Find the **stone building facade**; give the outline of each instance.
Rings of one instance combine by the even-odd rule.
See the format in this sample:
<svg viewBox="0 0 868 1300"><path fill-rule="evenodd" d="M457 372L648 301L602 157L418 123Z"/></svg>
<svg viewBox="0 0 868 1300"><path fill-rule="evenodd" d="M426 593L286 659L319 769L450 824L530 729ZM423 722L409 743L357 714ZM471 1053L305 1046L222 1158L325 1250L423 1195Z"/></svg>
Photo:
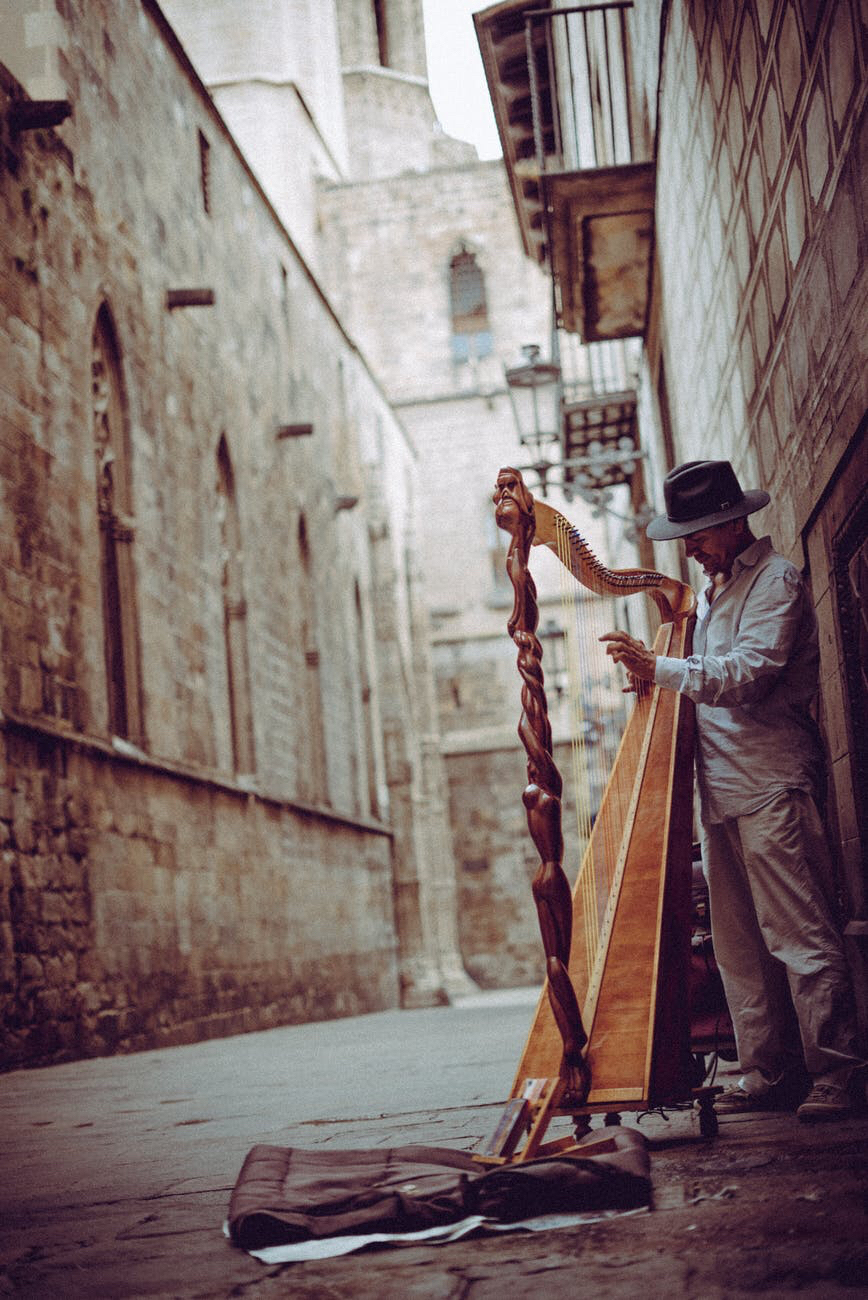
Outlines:
<svg viewBox="0 0 868 1300"><path fill-rule="evenodd" d="M458 886L461 951L469 973L484 986L535 983L541 978L541 945L528 883L537 865L521 805L525 758L516 735L520 706L514 647L505 630L513 596L504 569L505 539L494 524L491 497L500 465L527 462L528 450L519 446L503 368L519 357L521 344L535 340L548 347L551 312L544 278L522 257L501 163L460 157L452 162L440 155L425 170L322 187L323 239L335 298L371 360L418 451L422 500L420 527L426 597L430 610L441 745L446 765ZM450 296L450 264L461 253L469 253L481 276L491 350L479 357L455 357ZM555 599L558 589L549 574L548 597Z"/></svg>
<svg viewBox="0 0 868 1300"><path fill-rule="evenodd" d="M520 360L522 345L536 343L547 357L551 346L551 293L543 275L523 257L501 161L481 162L459 142L438 138L431 104L418 125L416 155L429 142L425 168L389 165L387 173L319 187L324 273L340 312L368 355L419 454L421 498L420 535L437 695L440 743L446 769L457 884L460 948L468 973L484 987L541 983L543 956L530 884L538 864L521 800L527 758L516 734L521 707L515 648L505 629L514 596L504 568L506 538L494 524L492 494L498 470L505 464L527 465L531 453L520 442L503 372ZM461 331L454 300L456 265L476 275L484 306L475 330ZM561 621L559 565L542 554L535 568L543 621ZM383 137L398 129L402 111L389 103L378 84L379 130ZM570 710L555 718L555 697L551 706L561 748L569 750ZM567 810L568 854L577 857L576 834Z"/></svg>
<svg viewBox="0 0 868 1300"><path fill-rule="evenodd" d="M485 987L541 983L543 956L530 883L539 863L520 798L526 782L526 755L516 735L521 706L515 647L505 630L514 595L505 570L506 539L493 522L492 492L502 465L527 466L532 452L520 444L504 371L520 359L523 344L537 343L547 357L551 344L551 291L539 271L523 257L502 162L447 155L445 140L425 170L320 187L324 256L336 303L366 350L419 453L421 502L420 529L437 696L440 742L449 783L450 817L458 882L460 949L469 974ZM451 270L456 258L471 258L485 296L484 351L466 356L454 325ZM540 623L564 630L560 565L548 552L535 553L534 574L540 600ZM569 700L555 692L554 674L549 673L549 703L559 764L567 770L575 721ZM551 502L578 520L598 549L603 547L601 523L555 488ZM578 863L578 831L569 798L564 811L567 862Z"/></svg>
<svg viewBox="0 0 868 1300"><path fill-rule="evenodd" d="M809 574L820 626L822 654L820 716L829 762L828 815L840 869L835 888L867 1019L868 851L865 649L868 448L866 444L868 301L866 258L866 76L864 12L848 0L823 5L751 2L742 5L672 4L666 25L660 101L657 204L659 285L647 350L647 389L658 393L664 376L677 461L703 455L712 429L715 450L731 459L743 480L763 485L774 503L759 519L778 547ZM663 428L648 431L663 446Z"/></svg>
<svg viewBox="0 0 868 1300"><path fill-rule="evenodd" d="M166 10L287 225L308 250L336 311L376 372L418 455L420 578L431 621L431 652L437 695L430 733L444 760L457 887L459 948L468 973L485 986L536 983L541 978L542 951L529 883L538 865L521 804L527 758L517 736L521 686L506 625L513 594L504 570L505 537L495 528L491 497L497 472L503 464L527 465L531 452L520 444L503 372L520 360L523 344L536 343L547 357L552 346L551 290L545 276L523 256L502 163L480 162L472 146L446 136L438 125L428 89L421 0L340 0L336 7L347 139L346 151L331 147L337 165L319 167L315 217L297 210L309 201L309 177L295 177L286 160L316 147L301 117L293 140L287 135L292 86L312 104L316 93L309 67L286 47L280 74L279 40L271 40L266 62L261 27L279 34L278 12L305 28L304 6L258 4L253 21L226 40L220 15L232 6L167 0ZM544 623L563 629L559 565L544 553L535 566ZM567 699L552 695L551 707L560 757L567 763L575 722ZM601 522L579 508L579 518L595 545L602 546ZM578 860L578 831L569 810L565 818L570 862ZM470 313L460 297L477 294Z"/></svg>
<svg viewBox="0 0 868 1300"><path fill-rule="evenodd" d="M298 1020L439 1001L466 982L456 948L454 884L418 556L416 454L384 391L214 105L163 13L151 0L67 0L53 8L36 0L4 15L0 181L2 272L0 596L0 812L3 1059L7 1066L164 1044ZM339 153L341 106L327 89L329 32L305 69L329 112L311 136L325 154ZM68 100L73 115L52 124L50 100Z"/></svg>
<svg viewBox="0 0 868 1300"><path fill-rule="evenodd" d="M756 524L810 579L821 631L820 719L829 759L828 821L837 857L837 878L828 883L836 898L861 999L863 1022L868 1022L866 882L868 878L866 715L866 547L868 543L865 346L868 335L868 272L866 268L866 77L864 8L853 0L747 0L739 4L684 0L634 4L627 14L637 120L645 124L654 170L652 288L643 332L640 426L648 486L662 510L661 479L675 463L711 456L731 459L743 484L768 488L773 500ZM674 546L659 544L656 563L665 570L679 564ZM496 26L524 7L518 4L488 11Z"/></svg>
<svg viewBox="0 0 868 1300"><path fill-rule="evenodd" d="M289 183L286 160L312 146L303 133L275 148L279 130L286 133L291 81L311 103L316 90L289 53L278 76L273 41L266 72L259 25L278 31L268 5L256 8L256 21L226 42L212 6L189 0L168 0L166 11L289 228L298 232L337 312L375 371L419 458L419 587L429 612L436 697L430 728L432 765L445 764L444 808L449 817L457 882L442 882L446 897L457 888L457 922L462 960L471 976L485 985L536 983L541 976L542 950L528 882L537 866L521 803L526 758L516 735L520 706L514 648L505 630L513 596L504 571L505 542L494 525L491 497L497 471L503 463L526 463L529 451L519 445L503 369L519 360L522 345L534 342L549 352L551 333L550 289L544 276L523 257L501 163L479 161L472 146L443 135L428 90L421 0L376 4L368 0L343 0L336 6L347 139L346 154L331 150L340 167L320 167L314 216L297 212L307 178ZM458 269L478 277L483 304L475 329L458 329L453 298ZM560 605L558 566L544 564L540 584L544 613ZM559 733L566 743L571 719L565 709Z"/></svg>

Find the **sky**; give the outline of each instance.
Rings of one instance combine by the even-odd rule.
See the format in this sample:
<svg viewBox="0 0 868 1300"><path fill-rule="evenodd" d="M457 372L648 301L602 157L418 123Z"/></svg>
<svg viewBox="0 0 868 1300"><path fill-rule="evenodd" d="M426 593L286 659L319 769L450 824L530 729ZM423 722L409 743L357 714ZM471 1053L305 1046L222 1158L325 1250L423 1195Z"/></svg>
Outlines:
<svg viewBox="0 0 868 1300"><path fill-rule="evenodd" d="M471 14L487 7L491 0L423 0L430 90L439 121L447 134L474 143L481 158L494 158L502 155Z"/></svg>

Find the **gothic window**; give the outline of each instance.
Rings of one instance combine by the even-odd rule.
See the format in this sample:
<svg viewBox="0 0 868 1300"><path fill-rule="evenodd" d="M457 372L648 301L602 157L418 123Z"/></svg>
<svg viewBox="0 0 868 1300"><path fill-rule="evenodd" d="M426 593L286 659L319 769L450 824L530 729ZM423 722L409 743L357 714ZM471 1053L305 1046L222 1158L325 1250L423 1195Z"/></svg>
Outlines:
<svg viewBox="0 0 868 1300"><path fill-rule="evenodd" d="M247 637L247 610L244 594L241 533L232 466L227 444L223 436L217 450L217 513L220 531L221 576L226 666L228 686L233 765L236 774L255 772L255 755Z"/></svg>
<svg viewBox="0 0 868 1300"><path fill-rule="evenodd" d="M319 653L317 635L317 602L306 519L300 515L297 538L300 567L299 598L299 619L306 672L303 694L306 715L303 719L303 757L300 771L299 794L302 799L312 802L328 803L326 754L323 727Z"/></svg>
<svg viewBox="0 0 868 1300"><path fill-rule="evenodd" d="M488 317L484 280L475 255L466 245L462 245L451 260L449 277L452 330L452 354L454 363L459 365L490 355L492 348L492 339Z"/></svg>
<svg viewBox="0 0 868 1300"><path fill-rule="evenodd" d="M139 652L134 580L133 549L134 537L124 400L119 352L109 309L104 303L98 314L92 337L92 413L100 545L100 569L109 731L114 735L142 744L143 736L139 672Z"/></svg>
<svg viewBox="0 0 868 1300"><path fill-rule="evenodd" d="M365 621L360 590L357 582L355 588L355 606L356 634L359 668L359 684L361 695L363 732L368 811L375 817L379 816L379 806L376 775L371 684L366 650Z"/></svg>

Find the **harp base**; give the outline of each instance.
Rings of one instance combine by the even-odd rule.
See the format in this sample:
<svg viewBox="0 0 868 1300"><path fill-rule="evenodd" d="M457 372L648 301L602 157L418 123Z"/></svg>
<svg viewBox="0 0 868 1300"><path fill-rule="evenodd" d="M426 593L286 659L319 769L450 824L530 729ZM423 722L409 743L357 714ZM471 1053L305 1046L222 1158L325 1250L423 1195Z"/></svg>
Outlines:
<svg viewBox="0 0 868 1300"><path fill-rule="evenodd" d="M493 1166L521 1163L529 1159L568 1154L577 1149L590 1130L592 1117L596 1114L604 1115L604 1127L619 1126L621 1111L643 1109L648 1103L636 1099L617 1108L612 1100L573 1108L560 1106L564 1090L564 1080L560 1078L525 1079L521 1094L508 1101L493 1132L479 1152L473 1154L473 1159L482 1164ZM713 1105L715 1096L723 1090L720 1086L702 1086L689 1090L698 1110L700 1132L703 1138L712 1139L718 1135L718 1119ZM576 1137L564 1137L547 1142L542 1141L552 1119L559 1116L572 1118Z"/></svg>
<svg viewBox="0 0 868 1300"><path fill-rule="evenodd" d="M564 1091L564 1079L556 1078L535 1078L525 1080L519 1096L515 1096L508 1101L494 1130L479 1152L472 1156L477 1162L493 1166L523 1162L537 1156L553 1154L552 1146L562 1152L565 1148L561 1142L541 1144L552 1117L559 1112L558 1106ZM574 1145L571 1139L565 1139L567 1147Z"/></svg>

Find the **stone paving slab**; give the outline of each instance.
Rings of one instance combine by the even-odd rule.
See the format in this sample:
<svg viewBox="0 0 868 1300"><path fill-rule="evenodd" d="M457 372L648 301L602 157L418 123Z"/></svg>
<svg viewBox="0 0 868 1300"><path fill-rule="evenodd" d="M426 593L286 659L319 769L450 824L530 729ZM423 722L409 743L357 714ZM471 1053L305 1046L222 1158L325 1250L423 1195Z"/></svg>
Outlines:
<svg viewBox="0 0 868 1300"><path fill-rule="evenodd" d="M836 1300L868 1287L867 1122L864 1118L809 1128L787 1113L726 1117L715 1142L703 1141L691 1110L644 1118L639 1125L651 1145L654 1204L648 1213L539 1234L511 1233L437 1246L378 1250L327 1261L268 1267L232 1248L220 1235L231 1189L246 1152L257 1142L331 1148L390 1146L413 1142L469 1149L490 1130L508 1090L536 997L514 995L429 1011L391 1012L170 1049L0 1076L0 1294L28 1297L170 1297L273 1296L507 1300L528 1296L676 1297L797 1296Z"/></svg>

